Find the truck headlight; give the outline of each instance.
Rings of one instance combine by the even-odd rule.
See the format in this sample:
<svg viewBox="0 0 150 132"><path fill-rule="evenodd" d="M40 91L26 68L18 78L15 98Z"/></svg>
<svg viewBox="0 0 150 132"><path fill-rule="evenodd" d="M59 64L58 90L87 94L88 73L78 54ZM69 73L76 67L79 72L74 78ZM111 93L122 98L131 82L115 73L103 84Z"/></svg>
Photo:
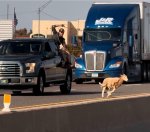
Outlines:
<svg viewBox="0 0 150 132"><path fill-rule="evenodd" d="M75 63L75 68L82 68L82 65L81 65L76 62Z"/></svg>
<svg viewBox="0 0 150 132"><path fill-rule="evenodd" d="M25 63L26 69L26 73L33 73L35 70L36 63Z"/></svg>
<svg viewBox="0 0 150 132"><path fill-rule="evenodd" d="M110 65L109 68L117 68L121 66L122 62L123 61L118 61L115 63Z"/></svg>

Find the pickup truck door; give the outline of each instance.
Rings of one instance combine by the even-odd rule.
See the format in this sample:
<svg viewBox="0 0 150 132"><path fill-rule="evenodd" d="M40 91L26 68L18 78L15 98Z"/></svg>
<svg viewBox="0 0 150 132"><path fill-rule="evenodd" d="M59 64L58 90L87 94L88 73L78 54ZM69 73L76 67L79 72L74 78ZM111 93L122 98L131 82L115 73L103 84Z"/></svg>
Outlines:
<svg viewBox="0 0 150 132"><path fill-rule="evenodd" d="M48 55L48 57L45 57L44 61L43 59L43 64L42 64L45 70L46 78L46 82L49 82L56 79L55 77L56 71L56 66L55 62L56 58L55 60L55 55L52 55L55 53L53 53L51 48L48 42L44 44L44 53Z"/></svg>

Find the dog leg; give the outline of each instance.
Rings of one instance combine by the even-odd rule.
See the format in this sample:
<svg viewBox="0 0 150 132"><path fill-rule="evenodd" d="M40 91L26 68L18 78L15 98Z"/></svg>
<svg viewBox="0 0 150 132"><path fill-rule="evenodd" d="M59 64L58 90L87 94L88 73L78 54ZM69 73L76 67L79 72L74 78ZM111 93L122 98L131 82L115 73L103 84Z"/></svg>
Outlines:
<svg viewBox="0 0 150 132"><path fill-rule="evenodd" d="M113 89L113 90L108 91L107 94L107 99L110 95L111 96L112 93L116 90L114 86Z"/></svg>
<svg viewBox="0 0 150 132"><path fill-rule="evenodd" d="M111 95L111 91L109 89L107 92L107 98Z"/></svg>
<svg viewBox="0 0 150 132"><path fill-rule="evenodd" d="M102 98L104 98L104 94L106 87L102 87Z"/></svg>

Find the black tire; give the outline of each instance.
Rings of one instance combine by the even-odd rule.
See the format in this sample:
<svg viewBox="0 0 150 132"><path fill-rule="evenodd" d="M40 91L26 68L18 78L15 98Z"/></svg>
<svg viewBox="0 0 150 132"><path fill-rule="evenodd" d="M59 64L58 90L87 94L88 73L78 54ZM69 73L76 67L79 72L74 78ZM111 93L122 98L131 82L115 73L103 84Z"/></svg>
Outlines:
<svg viewBox="0 0 150 132"><path fill-rule="evenodd" d="M22 91L16 90L17 91L12 91L13 95L17 95L22 93Z"/></svg>
<svg viewBox="0 0 150 132"><path fill-rule="evenodd" d="M62 94L70 94L72 85L72 79L70 74L67 74L66 77L66 79L63 85L60 85L60 90Z"/></svg>
<svg viewBox="0 0 150 132"><path fill-rule="evenodd" d="M80 79L76 79L78 80L75 80L76 84L82 84L83 82L84 81Z"/></svg>
<svg viewBox="0 0 150 132"><path fill-rule="evenodd" d="M97 84L101 81L100 80L95 79L95 83Z"/></svg>
<svg viewBox="0 0 150 132"><path fill-rule="evenodd" d="M128 75L127 74L127 68L126 63L123 68L122 74Z"/></svg>
<svg viewBox="0 0 150 132"><path fill-rule="evenodd" d="M37 86L33 87L33 94L36 95L40 95L44 93L44 77L41 73L38 77Z"/></svg>
<svg viewBox="0 0 150 132"><path fill-rule="evenodd" d="M149 80L149 76L148 71L149 73L149 67L148 69L149 65L148 62L143 62L141 72L142 72L141 77L143 82L148 82Z"/></svg>

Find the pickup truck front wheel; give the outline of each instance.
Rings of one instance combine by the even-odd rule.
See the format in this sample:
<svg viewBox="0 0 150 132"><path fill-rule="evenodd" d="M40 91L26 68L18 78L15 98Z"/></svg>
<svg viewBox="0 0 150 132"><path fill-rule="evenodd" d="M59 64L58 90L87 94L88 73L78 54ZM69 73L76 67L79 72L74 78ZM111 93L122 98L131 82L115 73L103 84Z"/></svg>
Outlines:
<svg viewBox="0 0 150 132"><path fill-rule="evenodd" d="M62 94L69 94L71 91L71 81L72 83L71 79L71 75L69 74L67 74L66 77L66 79L63 85L60 85L60 90Z"/></svg>
<svg viewBox="0 0 150 132"><path fill-rule="evenodd" d="M40 74L38 77L37 86L36 85L33 89L33 94L35 95L39 95L44 93L44 79L43 75Z"/></svg>

